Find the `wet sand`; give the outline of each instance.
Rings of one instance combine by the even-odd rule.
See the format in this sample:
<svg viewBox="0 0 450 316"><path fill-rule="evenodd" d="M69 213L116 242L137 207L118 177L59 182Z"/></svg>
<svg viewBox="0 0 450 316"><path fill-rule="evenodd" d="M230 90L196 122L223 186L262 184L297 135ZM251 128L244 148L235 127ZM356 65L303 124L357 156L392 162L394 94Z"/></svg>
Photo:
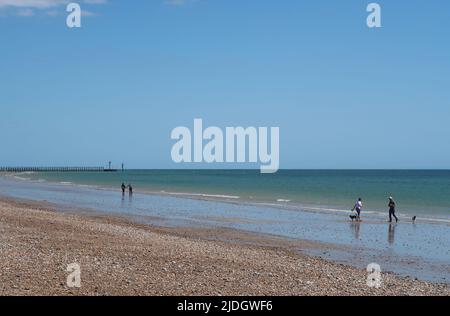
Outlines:
<svg viewBox="0 0 450 316"><path fill-rule="evenodd" d="M7 199L0 199L0 295L7 295L446 295L450 294L449 285L419 281L386 273L382 274L382 286L378 289L366 285L367 274L365 270L327 261L323 259L310 257L298 252L299 249L324 248L327 246L309 242L295 241L225 229L164 228L135 223L124 217L83 212L60 212L58 207L48 204ZM78 263L81 268L81 288L69 288L66 283L67 276L66 267L72 263Z"/></svg>

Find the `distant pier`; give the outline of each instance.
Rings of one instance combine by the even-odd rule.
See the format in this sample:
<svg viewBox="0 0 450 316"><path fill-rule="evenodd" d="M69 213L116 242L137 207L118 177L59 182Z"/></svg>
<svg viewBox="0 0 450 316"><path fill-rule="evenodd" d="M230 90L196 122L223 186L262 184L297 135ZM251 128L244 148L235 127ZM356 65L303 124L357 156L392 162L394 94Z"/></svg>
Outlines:
<svg viewBox="0 0 450 316"><path fill-rule="evenodd" d="M114 169L101 167L0 167L0 172L115 172L118 170Z"/></svg>

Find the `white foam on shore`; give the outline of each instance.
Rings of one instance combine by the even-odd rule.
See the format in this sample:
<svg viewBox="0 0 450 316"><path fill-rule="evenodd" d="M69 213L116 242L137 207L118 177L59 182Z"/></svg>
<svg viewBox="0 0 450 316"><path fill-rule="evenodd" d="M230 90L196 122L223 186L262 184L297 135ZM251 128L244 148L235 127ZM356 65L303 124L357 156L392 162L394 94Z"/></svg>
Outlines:
<svg viewBox="0 0 450 316"><path fill-rule="evenodd" d="M223 195L215 195L205 194L201 194L201 196L206 197L221 198L234 199L238 199L241 197L237 196Z"/></svg>
<svg viewBox="0 0 450 316"><path fill-rule="evenodd" d="M450 224L450 220L438 218L425 218L417 217L416 222L422 220L433 222L437 222L442 223Z"/></svg>
<svg viewBox="0 0 450 316"><path fill-rule="evenodd" d="M240 196L224 195L202 194L204 193L188 193L172 192L160 191L160 193L162 193L166 195L181 196L199 197L210 198L215 198L234 199L240 199Z"/></svg>
<svg viewBox="0 0 450 316"><path fill-rule="evenodd" d="M16 179L22 181L27 181L31 179L23 177L15 176L13 177Z"/></svg>

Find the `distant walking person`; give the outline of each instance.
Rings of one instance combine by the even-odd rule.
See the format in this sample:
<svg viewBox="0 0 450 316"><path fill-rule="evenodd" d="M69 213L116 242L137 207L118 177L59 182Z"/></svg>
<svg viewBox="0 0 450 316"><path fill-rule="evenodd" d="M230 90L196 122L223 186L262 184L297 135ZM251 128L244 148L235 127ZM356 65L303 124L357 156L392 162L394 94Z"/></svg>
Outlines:
<svg viewBox="0 0 450 316"><path fill-rule="evenodd" d="M133 193L133 188L130 183L128 186L129 193L130 197Z"/></svg>
<svg viewBox="0 0 450 316"><path fill-rule="evenodd" d="M390 196L388 205L389 209L389 222L392 223L392 215L396 220L397 223L398 221L398 219L396 215L395 216L396 204L392 197L391 198Z"/></svg>
<svg viewBox="0 0 450 316"><path fill-rule="evenodd" d="M362 199L360 197L355 204L352 210L352 211L356 211L357 213L357 219L360 220L360 216L363 205L362 203Z"/></svg>
<svg viewBox="0 0 450 316"><path fill-rule="evenodd" d="M121 186L122 192L123 196L125 193L126 187L124 183L123 182Z"/></svg>

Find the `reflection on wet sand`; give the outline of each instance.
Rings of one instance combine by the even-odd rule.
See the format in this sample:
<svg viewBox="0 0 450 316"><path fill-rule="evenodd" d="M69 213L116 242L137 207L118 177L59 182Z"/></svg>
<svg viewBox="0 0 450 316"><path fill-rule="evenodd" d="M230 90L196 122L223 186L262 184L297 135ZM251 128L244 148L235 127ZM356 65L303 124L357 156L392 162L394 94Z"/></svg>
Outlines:
<svg viewBox="0 0 450 316"><path fill-rule="evenodd" d="M128 204L129 208L131 208L133 204L133 195L131 194L130 193L129 198Z"/></svg>
<svg viewBox="0 0 450 316"><path fill-rule="evenodd" d="M359 222L353 222L350 224L351 228L351 229L354 235L354 238L358 240L360 239L360 227L361 223Z"/></svg>
<svg viewBox="0 0 450 316"><path fill-rule="evenodd" d="M125 195L122 195L121 200L120 206L122 210L130 209L133 205L133 199L131 194L128 199L128 204L126 204L126 199Z"/></svg>
<svg viewBox="0 0 450 316"><path fill-rule="evenodd" d="M388 235L388 241L390 245L394 244L395 238L395 232L396 224L389 223L391 224L389 224Z"/></svg>

